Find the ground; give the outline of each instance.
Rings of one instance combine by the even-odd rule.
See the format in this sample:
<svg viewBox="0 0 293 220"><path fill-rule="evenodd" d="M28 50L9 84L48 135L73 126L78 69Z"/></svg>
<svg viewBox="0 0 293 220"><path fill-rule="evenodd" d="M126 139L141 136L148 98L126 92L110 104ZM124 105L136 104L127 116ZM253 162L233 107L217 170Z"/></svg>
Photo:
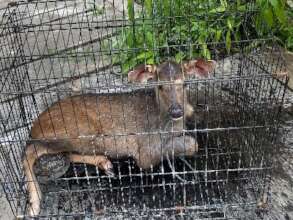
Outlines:
<svg viewBox="0 0 293 220"><path fill-rule="evenodd" d="M293 108L292 104L293 98L293 92L288 90L288 92L285 98L285 109L283 118L284 122L282 126L284 127L284 146L281 146L281 152L278 158L278 162L272 178L271 189L270 205L271 207L270 212L266 218L273 220L288 220L293 219ZM8 220L13 219L13 215L7 202L2 191L0 191L0 220ZM293 57L292 53L285 53L284 57L286 60L288 68L288 71L291 76L291 80L289 81L289 85L293 90ZM4 7L7 4L8 0L0 0L0 8Z"/></svg>

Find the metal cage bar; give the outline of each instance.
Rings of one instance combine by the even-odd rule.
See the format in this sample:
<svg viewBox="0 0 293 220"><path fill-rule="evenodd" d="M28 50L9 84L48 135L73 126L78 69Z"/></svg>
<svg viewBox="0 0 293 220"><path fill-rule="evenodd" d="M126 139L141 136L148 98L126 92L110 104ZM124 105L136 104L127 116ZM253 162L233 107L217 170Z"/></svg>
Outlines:
<svg viewBox="0 0 293 220"><path fill-rule="evenodd" d="M133 153L129 153L120 158L111 158L116 176L108 176L101 170L84 162L70 164L68 160L73 153L41 156L33 167L43 193L42 208L38 218L73 218L79 216L110 218L136 217L147 218L193 217L199 219L239 219L245 214L258 218L255 212L259 200L268 189L273 154L280 121L279 117L285 91L286 77L276 79L273 75L284 70L284 64L281 58L273 61L268 54L279 50L271 36L262 39L248 30L258 9L253 1L246 2L245 9L225 12L215 21L206 15L211 12L213 1L185 1L178 4L171 0L165 2L174 3L167 11L163 1L155 0L149 6L135 1L133 9L129 7L129 1L115 1L99 0L93 1L67 0L63 1L20 1L0 10L2 16L0 38L1 73L0 90L0 167L1 185L15 215L26 216L29 203L27 188L29 182L23 171L26 146L32 144L37 149L39 143L53 143L57 140L67 143L111 142L116 155L135 137L148 150L156 149L159 164L146 170L139 167ZM161 55L154 60L158 64L164 60L174 60L175 51L184 51L187 60L197 59L192 51L207 47L210 55L218 63L209 78L189 77L185 79L183 96L194 110L193 121L184 121L180 128L174 126L173 122L163 123L165 119L160 114L154 115L154 109L163 106L162 99L154 106L154 100L164 91L154 92L158 87L173 88L176 84L172 81L151 81L146 84L129 83L125 71L125 58L132 55L138 59L138 54L142 54L141 64L148 64L147 52ZM220 23L226 16L240 16L243 20L242 30L244 38L230 42L234 53L227 54L225 42L193 42L194 33L192 26L196 21ZM198 151L190 157L175 155L177 136L192 137L198 144ZM94 133L81 131L79 114L83 114L85 130L92 131L92 117L107 119L105 124L95 126L109 127L114 132ZM156 27L166 27L168 45L153 45L146 48L146 42L151 39L157 39L161 36ZM144 43L137 47L123 47L121 35L124 31L132 36L133 45L141 39ZM40 119L46 112L52 126L42 128ZM61 114L59 127L54 127L56 113L49 106L55 106ZM173 150L166 157L162 154L169 142ZM32 131L38 124L42 134L35 138ZM173 30L172 25L177 22L185 23L178 30ZM184 5L189 3L189 10L184 14L180 12ZM203 10L196 12L191 9L201 4ZM58 132L64 125L64 136L60 139ZM228 1L233 9L238 1ZM88 104L89 100L96 109L94 113ZM63 100L67 100L67 108L62 108ZM184 152L189 150L184 138ZM133 110L137 106L144 111ZM72 113L70 120L65 114ZM72 128L77 135L71 136ZM96 157L100 155L95 152L91 152ZM189 36L187 41L183 35ZM49 131L52 135L46 136Z"/></svg>

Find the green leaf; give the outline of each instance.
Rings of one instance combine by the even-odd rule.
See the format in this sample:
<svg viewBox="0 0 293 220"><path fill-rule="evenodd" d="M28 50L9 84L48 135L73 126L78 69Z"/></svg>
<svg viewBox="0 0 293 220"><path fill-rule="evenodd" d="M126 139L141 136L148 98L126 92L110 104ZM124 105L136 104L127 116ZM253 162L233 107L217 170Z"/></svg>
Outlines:
<svg viewBox="0 0 293 220"><path fill-rule="evenodd" d="M241 0L236 0L237 9L241 4Z"/></svg>
<svg viewBox="0 0 293 220"><path fill-rule="evenodd" d="M135 47L135 39L134 34L130 29L126 35L126 43L129 48L131 48Z"/></svg>
<svg viewBox="0 0 293 220"><path fill-rule="evenodd" d="M205 57L203 58L210 59L211 59L211 54L208 48L206 43L202 44L202 55Z"/></svg>
<svg viewBox="0 0 293 220"><path fill-rule="evenodd" d="M208 33L207 30L209 29L204 29L206 30L202 30L200 35L197 40L199 44L203 44L206 43Z"/></svg>
<svg viewBox="0 0 293 220"><path fill-rule="evenodd" d="M270 0L270 3L277 18L281 24L284 24L286 21L286 17L284 7L281 0Z"/></svg>
<svg viewBox="0 0 293 220"><path fill-rule="evenodd" d="M241 21L236 21L236 24L234 24L234 27L238 27L242 24L243 20L239 20Z"/></svg>
<svg viewBox="0 0 293 220"><path fill-rule="evenodd" d="M152 51L145 51L136 56L136 59L139 60L144 60L149 58L153 56L154 55Z"/></svg>
<svg viewBox="0 0 293 220"><path fill-rule="evenodd" d="M222 30L216 30L215 38L216 42L219 42L221 38L222 34Z"/></svg>
<svg viewBox="0 0 293 220"><path fill-rule="evenodd" d="M218 13L225 12L226 8L225 7L221 5L222 6L220 6L209 11L209 13Z"/></svg>
<svg viewBox="0 0 293 220"><path fill-rule="evenodd" d="M239 29L238 30L234 32L234 36L236 41L240 41L241 39L241 35Z"/></svg>
<svg viewBox="0 0 293 220"><path fill-rule="evenodd" d="M261 8L267 7L266 4L267 4L267 0L256 0L256 4Z"/></svg>
<svg viewBox="0 0 293 220"><path fill-rule="evenodd" d="M140 45L144 45L145 41L144 30L137 29L135 33L135 40L136 46L140 47L138 46Z"/></svg>
<svg viewBox="0 0 293 220"><path fill-rule="evenodd" d="M179 16L184 15L185 12L190 9L190 4L187 6L188 1L176 0L174 0L176 1L172 3L171 7L174 12L175 17L176 16ZM183 7L186 10L182 10ZM170 2L170 0L168 1ZM170 5L170 3L168 4Z"/></svg>
<svg viewBox="0 0 293 220"><path fill-rule="evenodd" d="M145 0L144 4L146 9L147 14L150 16L152 15L152 11L153 7L152 8L153 2L153 0Z"/></svg>
<svg viewBox="0 0 293 220"><path fill-rule="evenodd" d="M192 22L191 27L191 31L194 31L195 32L199 30L199 23L197 22Z"/></svg>
<svg viewBox="0 0 293 220"><path fill-rule="evenodd" d="M274 22L273 17L273 13L271 9L272 8L267 8L263 10L262 14L265 21L271 29L271 26L272 28Z"/></svg>
<svg viewBox="0 0 293 220"><path fill-rule="evenodd" d="M227 1L225 0L220 0L221 4L221 6L225 7L226 9L228 6Z"/></svg>
<svg viewBox="0 0 293 220"><path fill-rule="evenodd" d="M138 65L138 63L136 57L133 58L123 63L122 64L122 71L123 73L127 73L129 70L133 68L137 65Z"/></svg>
<svg viewBox="0 0 293 220"><path fill-rule="evenodd" d="M119 48L119 44L121 39L119 39L113 38L111 42L110 40L111 43L110 44L111 44L113 48ZM109 42L107 43L109 46ZM106 40L105 41L106 43ZM103 46L103 43L102 44Z"/></svg>
<svg viewBox="0 0 293 220"><path fill-rule="evenodd" d="M277 17L277 18L282 25L284 25L286 22L286 17L284 9L280 8L275 8L274 11Z"/></svg>
<svg viewBox="0 0 293 220"><path fill-rule="evenodd" d="M227 21L227 25L229 29L229 30L233 30L233 25L234 21L230 18L228 18Z"/></svg>
<svg viewBox="0 0 293 220"><path fill-rule="evenodd" d="M227 30L226 37L226 49L228 53L230 53L231 47L231 34L230 29L228 32Z"/></svg>
<svg viewBox="0 0 293 220"><path fill-rule="evenodd" d="M147 33L146 31L146 41L147 47L153 47L154 42L153 38L154 40L153 34L152 33L148 31Z"/></svg>
<svg viewBox="0 0 293 220"><path fill-rule="evenodd" d="M279 0L269 0L270 4L275 8L278 7L279 3L280 3Z"/></svg>
<svg viewBox="0 0 293 220"><path fill-rule="evenodd" d="M170 16L170 0L162 0L163 4L163 10L164 16Z"/></svg>
<svg viewBox="0 0 293 220"><path fill-rule="evenodd" d="M247 9L246 5L241 5L237 7L237 10L241 12L245 12Z"/></svg>
<svg viewBox="0 0 293 220"><path fill-rule="evenodd" d="M186 56L184 52L180 51L175 55L175 59L177 63L178 61L178 63L182 61Z"/></svg>
<svg viewBox="0 0 293 220"><path fill-rule="evenodd" d="M150 65L153 64L155 64L155 61L153 57L152 57L148 59L147 59L146 63Z"/></svg>
<svg viewBox="0 0 293 220"><path fill-rule="evenodd" d="M133 22L134 20L134 1L132 0L128 0L127 4L128 14L129 20Z"/></svg>

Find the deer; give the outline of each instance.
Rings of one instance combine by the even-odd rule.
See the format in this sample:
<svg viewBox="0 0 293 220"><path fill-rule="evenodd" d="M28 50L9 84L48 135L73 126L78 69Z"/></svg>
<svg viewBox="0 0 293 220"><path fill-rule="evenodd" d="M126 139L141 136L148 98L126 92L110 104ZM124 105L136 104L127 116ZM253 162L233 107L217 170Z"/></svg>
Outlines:
<svg viewBox="0 0 293 220"><path fill-rule="evenodd" d="M54 103L33 121L30 134L30 139L26 145L23 158L23 167L27 182L27 187L29 199L28 215L32 217L39 215L42 196L39 184L33 169L35 162L44 155L64 154L71 163L83 163L95 166L107 175L113 175L113 166L110 159L132 157L140 169L147 170L159 164L164 158L170 154L177 156L193 156L198 150L197 138L187 135L183 135L184 121L193 116L194 109L187 99L184 80L189 76L206 77L214 70L216 62L212 60L195 59L178 63L174 61L166 61L158 65L149 65L143 64L139 65L128 72L128 82L136 84L148 84L148 82L155 82L154 88L151 93L143 89L134 92L114 94L83 94L67 97Z"/></svg>

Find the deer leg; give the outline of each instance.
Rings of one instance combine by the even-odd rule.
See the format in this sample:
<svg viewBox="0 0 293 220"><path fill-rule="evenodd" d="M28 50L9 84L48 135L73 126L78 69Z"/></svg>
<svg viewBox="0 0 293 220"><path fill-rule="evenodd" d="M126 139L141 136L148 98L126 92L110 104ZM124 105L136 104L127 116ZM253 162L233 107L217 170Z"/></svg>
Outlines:
<svg viewBox="0 0 293 220"><path fill-rule="evenodd" d="M25 151L25 155L23 159L23 164L24 172L26 176L27 180L27 185L29 196L29 215L31 216L35 216L39 214L40 210L40 204L42 197L39 184L38 183L34 172L33 169L34 164L37 159L43 155L49 154L60 153L60 152L55 150L53 151L47 148L42 145L34 145L32 144L27 146Z"/></svg>
<svg viewBox="0 0 293 220"><path fill-rule="evenodd" d="M81 163L90 164L96 166L101 169L104 170L105 173L110 176L114 176L115 175L113 171L113 166L111 162L107 157L100 155L88 155L74 154L70 154L69 157L70 161L76 163Z"/></svg>
<svg viewBox="0 0 293 220"><path fill-rule="evenodd" d="M28 212L30 216L35 216L39 214L40 210L40 206L42 198L41 190L34 172L33 169L34 164L38 158L44 155L49 154L54 154L63 153L65 149L56 149L48 148L42 145L37 144L35 145L32 144L27 146L24 157L23 162L24 171L27 178L27 185L29 196L29 208ZM97 166L106 172L107 175L114 175L113 170L112 172L113 167L111 162L104 156L99 155L97 156L84 156L76 154L70 154L69 157L70 161L75 162L86 163L91 164Z"/></svg>
<svg viewBox="0 0 293 220"><path fill-rule="evenodd" d="M198 150L198 146L197 142L193 137L189 136L186 135L186 136L173 137L172 139L168 140L165 146L166 154L174 154L175 158L177 156L191 156L195 154Z"/></svg>

